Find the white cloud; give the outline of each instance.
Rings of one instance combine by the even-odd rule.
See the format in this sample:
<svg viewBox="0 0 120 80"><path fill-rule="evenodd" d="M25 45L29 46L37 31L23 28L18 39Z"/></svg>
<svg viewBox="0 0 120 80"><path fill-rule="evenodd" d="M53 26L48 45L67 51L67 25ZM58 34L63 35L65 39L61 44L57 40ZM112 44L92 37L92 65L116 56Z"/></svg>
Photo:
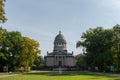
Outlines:
<svg viewBox="0 0 120 80"><path fill-rule="evenodd" d="M101 6L107 7L113 9L120 9L120 0L100 0L99 4L100 3L103 5Z"/></svg>
<svg viewBox="0 0 120 80"><path fill-rule="evenodd" d="M120 0L111 0L111 5L115 8L120 8Z"/></svg>

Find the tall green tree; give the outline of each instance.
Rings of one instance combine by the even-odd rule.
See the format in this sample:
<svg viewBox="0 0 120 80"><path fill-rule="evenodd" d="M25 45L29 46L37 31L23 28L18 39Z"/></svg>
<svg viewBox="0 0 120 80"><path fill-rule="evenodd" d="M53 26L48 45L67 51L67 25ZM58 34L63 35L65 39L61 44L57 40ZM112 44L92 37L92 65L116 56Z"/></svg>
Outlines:
<svg viewBox="0 0 120 80"><path fill-rule="evenodd" d="M20 62L19 61L19 55L20 55L22 51L21 52L22 46L23 38L20 32L16 31L13 31L9 32L6 38L7 42L6 40L5 43L2 45L7 44L6 48L7 46L7 51L9 55L8 59L9 69L14 70L15 70L16 67L18 67Z"/></svg>
<svg viewBox="0 0 120 80"><path fill-rule="evenodd" d="M114 46L113 44L114 48L114 54L115 52L114 57L114 64L116 65L117 69L117 71L120 71L120 25L118 24L117 24L113 27L114 33Z"/></svg>
<svg viewBox="0 0 120 80"><path fill-rule="evenodd" d="M86 54L85 54L86 56L87 66L92 68L94 70L96 65L97 66L98 66L100 70L104 70L106 68L103 66L109 66L113 64L113 59L111 51L112 50L113 40L112 40L114 35L114 31L110 29L103 29L102 27L98 27L94 29L90 29L83 33L81 39L82 37L82 41L78 41L76 45L78 47L80 47L81 46L86 48Z"/></svg>
<svg viewBox="0 0 120 80"><path fill-rule="evenodd" d="M16 31L14 31L8 32L8 31L3 29L2 32L1 43L0 44L1 48L0 49L0 53L1 57L0 58L2 62L1 64L1 68L4 66L8 66L9 68L9 70L15 70L15 67L18 67L19 64L18 59L19 61L19 56L21 52L21 45L23 44L21 44L23 40L23 38L20 32Z"/></svg>
<svg viewBox="0 0 120 80"><path fill-rule="evenodd" d="M83 54L78 54L76 57L76 64L79 69L84 70L86 69L86 58L85 60L86 56Z"/></svg>
<svg viewBox="0 0 120 80"><path fill-rule="evenodd" d="M44 67L44 60L42 56L37 55L35 58L32 68L33 69L38 70Z"/></svg>
<svg viewBox="0 0 120 80"><path fill-rule="evenodd" d="M3 66L7 66L9 67L9 71L13 71L17 69L21 66L24 66L25 67L25 71L28 71L28 67L33 65L35 59L38 54L40 54L39 45L40 44L36 41L28 37L23 37L20 32L16 31L7 31L7 30L2 28L1 26L0 29L0 71L4 70L3 69Z"/></svg>
<svg viewBox="0 0 120 80"><path fill-rule="evenodd" d="M34 60L36 56L40 54L39 45L40 44L36 41L30 38L26 37L24 37L24 40L22 44L22 52L20 56L20 61L22 66L23 65L25 67L25 71L29 71L30 70L29 67L33 65Z"/></svg>
<svg viewBox="0 0 120 80"><path fill-rule="evenodd" d="M5 16L5 12L4 8L5 4L5 0L0 0L0 21L1 23L5 23L7 19Z"/></svg>
<svg viewBox="0 0 120 80"><path fill-rule="evenodd" d="M0 28L0 71L2 71L3 65L6 65L7 64L6 60L7 62L7 56L8 58L7 52L7 48L6 48L4 44L3 46L5 39L6 41L6 35L8 34L7 30L2 28L1 26Z"/></svg>

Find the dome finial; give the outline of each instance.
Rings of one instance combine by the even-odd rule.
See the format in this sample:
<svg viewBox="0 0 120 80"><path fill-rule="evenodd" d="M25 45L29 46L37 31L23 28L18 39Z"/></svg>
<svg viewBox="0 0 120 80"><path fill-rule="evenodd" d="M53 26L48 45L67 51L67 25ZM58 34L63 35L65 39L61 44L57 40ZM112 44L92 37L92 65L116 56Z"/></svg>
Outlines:
<svg viewBox="0 0 120 80"><path fill-rule="evenodd" d="M59 31L59 34L61 34L61 31Z"/></svg>

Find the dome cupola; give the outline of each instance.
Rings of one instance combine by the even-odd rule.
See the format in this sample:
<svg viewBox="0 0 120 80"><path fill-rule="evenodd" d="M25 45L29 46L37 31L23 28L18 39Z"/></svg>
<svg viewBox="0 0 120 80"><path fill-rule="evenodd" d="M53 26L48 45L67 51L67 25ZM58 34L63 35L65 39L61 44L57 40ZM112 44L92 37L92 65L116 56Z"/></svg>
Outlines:
<svg viewBox="0 0 120 80"><path fill-rule="evenodd" d="M66 49L66 41L65 37L61 34L61 31L59 31L59 34L55 37L54 44L54 51L65 51Z"/></svg>

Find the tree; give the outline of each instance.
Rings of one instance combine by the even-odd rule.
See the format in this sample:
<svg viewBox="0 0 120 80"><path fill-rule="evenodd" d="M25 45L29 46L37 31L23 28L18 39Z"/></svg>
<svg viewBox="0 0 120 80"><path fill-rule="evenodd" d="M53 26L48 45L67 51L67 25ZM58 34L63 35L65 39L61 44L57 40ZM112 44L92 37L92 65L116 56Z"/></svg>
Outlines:
<svg viewBox="0 0 120 80"><path fill-rule="evenodd" d="M34 61L36 57L40 52L39 47L39 43L36 41L32 39L27 37L23 37L20 32L16 31L12 31L10 32L5 29L2 29L2 27L0 27L0 71L2 71L3 66L7 66L9 67L9 71L15 71L17 68L17 71L20 66L24 66L25 67L25 71L28 71L28 67L33 65Z"/></svg>
<svg viewBox="0 0 120 80"><path fill-rule="evenodd" d="M21 44L23 40L22 38L23 38L20 32L16 31L13 31L9 32L6 30L1 28L0 33L1 31L0 45L1 49L0 47L0 53L1 57L0 55L1 64L1 68L4 66L8 66L9 68L9 70L15 70L16 66L17 68L19 64L18 60L20 59L18 59L21 52Z"/></svg>
<svg viewBox="0 0 120 80"><path fill-rule="evenodd" d="M16 31L11 31L10 33L9 31L6 37L6 40L3 45L7 44L6 45L8 54L9 54L8 58L9 70L15 70L17 66L18 67L20 65L19 62L20 64L19 59L19 55L20 55L22 51L21 52L22 46L23 38L20 32Z"/></svg>
<svg viewBox="0 0 120 80"><path fill-rule="evenodd" d="M4 5L5 1L6 0L0 0L0 21L1 23L5 23L7 19L5 16L5 12L4 8L5 4Z"/></svg>
<svg viewBox="0 0 120 80"><path fill-rule="evenodd" d="M2 71L3 64L4 65L6 65L7 57L9 55L5 54L7 53L5 46L4 44L3 46L4 41L6 40L6 36L8 32L7 31L7 30L2 28L1 26L0 29L0 71Z"/></svg>
<svg viewBox="0 0 120 80"><path fill-rule="evenodd" d="M104 70L106 68L103 66L108 66L113 64L113 59L112 61L113 57L111 51L112 50L113 42L114 31L111 29L103 29L102 27L98 27L94 29L91 29L87 30L84 34L83 32L81 39L82 37L82 41L78 41L76 45L78 47L80 47L81 46L86 48L86 55L85 53L86 57L86 61L88 62L86 62L88 67L91 67L94 71L95 67L95 66L99 67L100 71Z"/></svg>
<svg viewBox="0 0 120 80"><path fill-rule="evenodd" d="M44 61L42 56L36 56L33 64L35 65L32 66L32 70L33 69L39 70L39 69L44 67Z"/></svg>
<svg viewBox="0 0 120 80"><path fill-rule="evenodd" d="M29 71L30 70L29 67L33 65L34 60L37 55L40 54L39 45L40 44L36 41L27 37L24 37L24 39L22 45L22 52L20 56L20 60L21 66L22 64L25 68L25 71Z"/></svg>
<svg viewBox="0 0 120 80"><path fill-rule="evenodd" d="M86 62L85 57L87 57L83 54L79 54L76 56L76 60L77 62L76 63L77 67L81 69L81 70L85 70L86 68Z"/></svg>
<svg viewBox="0 0 120 80"><path fill-rule="evenodd" d="M114 59L114 63L116 66L117 67L117 71L120 71L120 25L118 24L117 24L113 27L114 33L114 54L115 52Z"/></svg>

